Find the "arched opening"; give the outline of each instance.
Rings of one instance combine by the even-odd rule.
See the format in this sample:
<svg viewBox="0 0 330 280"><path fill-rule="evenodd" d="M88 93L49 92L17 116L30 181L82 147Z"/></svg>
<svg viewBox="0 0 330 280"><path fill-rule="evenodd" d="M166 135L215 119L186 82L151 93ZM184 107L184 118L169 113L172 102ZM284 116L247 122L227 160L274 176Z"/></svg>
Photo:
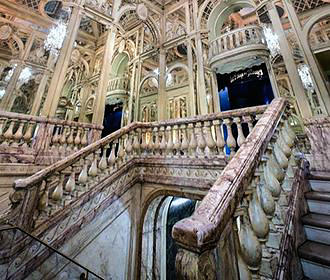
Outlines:
<svg viewBox="0 0 330 280"><path fill-rule="evenodd" d="M175 264L175 260L178 248L172 237L172 228L176 222L192 215L197 205L197 201L187 198L168 196L159 196L150 203L145 215L142 232L141 270L141 279L176 279Z"/></svg>
<svg viewBox="0 0 330 280"><path fill-rule="evenodd" d="M128 54L125 52L121 52L116 55L112 62L110 75L108 85L108 89L107 93L105 110L103 124L104 128L102 132L102 137L106 136L119 129L122 125L123 119L123 115L127 106L129 90L129 70L128 66L129 58Z"/></svg>
<svg viewBox="0 0 330 280"><path fill-rule="evenodd" d="M218 87L218 93L220 104L220 110L223 111L236 109L260 105L269 104L274 97L273 89L272 88L266 63L269 63L269 54L262 52L256 52L252 49L244 53L243 48L250 46L252 44L259 45L262 40L262 29L255 25L259 21L253 4L248 1L236 1L230 5L219 4L210 15L209 24L214 23L214 27L212 27L210 36L220 42L221 49L218 55L222 56L228 51L228 61L220 60L214 64L213 68L216 72ZM232 58L238 48L242 49L240 59L234 61ZM255 39L260 36L260 42ZM215 11L219 12L218 16L215 15Z"/></svg>
<svg viewBox="0 0 330 280"><path fill-rule="evenodd" d="M326 16L315 23L309 31L308 40L309 45L315 57L319 67L326 81L329 86L330 80L330 16Z"/></svg>

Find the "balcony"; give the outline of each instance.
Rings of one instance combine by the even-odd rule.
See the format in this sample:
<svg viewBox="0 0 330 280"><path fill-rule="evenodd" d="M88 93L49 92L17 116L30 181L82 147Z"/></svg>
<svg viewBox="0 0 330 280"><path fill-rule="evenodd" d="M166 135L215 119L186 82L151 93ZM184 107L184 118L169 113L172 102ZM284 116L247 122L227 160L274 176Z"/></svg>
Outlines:
<svg viewBox="0 0 330 280"><path fill-rule="evenodd" d="M209 49L209 61L211 68L216 69L218 73L227 73L240 70L249 67L263 63L264 59L269 57L269 51L262 30L259 26L250 26L233 30L222 35L210 42Z"/></svg>
<svg viewBox="0 0 330 280"><path fill-rule="evenodd" d="M128 77L119 77L109 80L107 92L107 98L109 98L114 99L112 98L121 99L125 99L128 97L128 93L130 89L130 81Z"/></svg>

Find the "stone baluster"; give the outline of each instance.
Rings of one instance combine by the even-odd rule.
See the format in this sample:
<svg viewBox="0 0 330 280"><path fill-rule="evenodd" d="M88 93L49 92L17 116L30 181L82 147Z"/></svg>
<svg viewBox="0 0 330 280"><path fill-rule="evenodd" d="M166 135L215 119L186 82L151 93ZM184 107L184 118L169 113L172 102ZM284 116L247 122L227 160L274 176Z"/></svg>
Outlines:
<svg viewBox="0 0 330 280"><path fill-rule="evenodd" d="M69 133L69 135L67 139L67 151L69 152L73 151L73 147L74 139L73 135L76 128L77 127L68 127Z"/></svg>
<svg viewBox="0 0 330 280"><path fill-rule="evenodd" d="M62 155L65 155L66 147L66 137L67 137L66 135L68 126L62 126L62 130L61 135L59 140L59 144L60 144L59 150Z"/></svg>
<svg viewBox="0 0 330 280"><path fill-rule="evenodd" d="M111 147L111 151L108 159L109 168L110 166L111 170L115 169L116 157L115 152L117 141L118 140L114 140L112 143Z"/></svg>
<svg viewBox="0 0 330 280"><path fill-rule="evenodd" d="M82 147L87 146L88 142L88 134L89 130L88 128L84 128L84 132L83 136L81 140L81 145Z"/></svg>
<svg viewBox="0 0 330 280"><path fill-rule="evenodd" d="M187 132L187 128L186 130L187 126L184 124L183 123L180 127L182 135L182 139L181 146L180 148L183 153L183 157L187 157L188 156L189 140L188 142Z"/></svg>
<svg viewBox="0 0 330 280"><path fill-rule="evenodd" d="M106 156L108 148L109 148L109 145L106 145L102 150L102 156L99 162L98 167L100 169L101 173L102 174L106 173L107 168L108 168L107 160L107 156Z"/></svg>
<svg viewBox="0 0 330 280"><path fill-rule="evenodd" d="M18 128L13 136L14 142L13 141L12 147L18 147L19 144L21 139L23 138L23 129L26 122L25 120L19 120L19 124Z"/></svg>
<svg viewBox="0 0 330 280"><path fill-rule="evenodd" d="M135 155L139 155L140 153L140 136L139 138L140 133L140 129L136 129L134 133L133 149L135 154Z"/></svg>
<svg viewBox="0 0 330 280"><path fill-rule="evenodd" d="M216 144L213 138L211 129L211 125L210 121L206 121L205 123L204 121L204 128L205 140L208 151L208 155L213 155L214 153L214 149L216 148Z"/></svg>
<svg viewBox="0 0 330 280"><path fill-rule="evenodd" d="M87 159L84 159L83 162L83 166L80 173L78 177L78 181L79 189L78 187L79 192L85 192L87 188L88 176L88 163Z"/></svg>
<svg viewBox="0 0 330 280"><path fill-rule="evenodd" d="M35 121L29 121L27 125L26 130L23 137L24 141L23 147L28 147L29 144L31 140L33 133L33 129L36 123Z"/></svg>
<svg viewBox="0 0 330 280"><path fill-rule="evenodd" d="M249 134L252 132L253 128L253 120L251 116L249 115L245 115L247 116L243 116L243 120L246 124L247 123L249 130Z"/></svg>
<svg viewBox="0 0 330 280"><path fill-rule="evenodd" d="M194 125L195 124L192 123L188 124L188 130L190 135L189 148L189 156L192 157L196 157L197 141L195 133Z"/></svg>
<svg viewBox="0 0 330 280"><path fill-rule="evenodd" d="M178 125L174 125L173 128L173 152L174 152L176 157L179 157L180 155L180 150L181 144L180 140L179 127Z"/></svg>
<svg viewBox="0 0 330 280"><path fill-rule="evenodd" d="M126 136L126 143L125 148L126 154L128 159L132 157L133 156L132 151L133 153L132 135L129 131Z"/></svg>
<svg viewBox="0 0 330 280"><path fill-rule="evenodd" d="M154 151L155 155L159 155L160 153L160 145L159 134L158 127L154 127L153 129L154 139L155 137L154 147Z"/></svg>
<svg viewBox="0 0 330 280"><path fill-rule="evenodd" d="M14 136L13 131L15 123L16 125L17 120L15 119L9 119L8 122L9 122L9 126L5 133L2 135L4 136L4 140L3 144L5 145L9 145L11 140L12 140Z"/></svg>
<svg viewBox="0 0 330 280"><path fill-rule="evenodd" d="M171 126L167 126L166 128L168 140L167 139L166 150L166 154L171 157L173 156L173 150L174 146L172 138L172 128Z"/></svg>
<svg viewBox="0 0 330 280"><path fill-rule="evenodd" d="M214 120L213 123L215 129L216 139L216 146L218 151L218 155L220 156L224 156L224 151L225 143L222 131L222 127L220 126L221 122L221 120Z"/></svg>
<svg viewBox="0 0 330 280"><path fill-rule="evenodd" d="M40 213L45 213L47 216L46 212L48 208L49 202L49 190L48 185L45 180L43 180L41 185L41 189L42 191L40 196L39 197L38 205L37 207Z"/></svg>
<svg viewBox="0 0 330 280"><path fill-rule="evenodd" d="M245 140L245 137L243 131L241 122L241 118L239 117L237 117L235 118L234 119L235 124L236 122L238 133L237 144L239 148L244 142Z"/></svg>
<svg viewBox="0 0 330 280"><path fill-rule="evenodd" d="M141 144L140 146L141 150L141 154L145 155L147 154L147 150L146 135L146 129L142 128L141 131Z"/></svg>
<svg viewBox="0 0 330 280"><path fill-rule="evenodd" d="M64 188L64 191L66 200L70 201L74 195L74 191L75 191L76 184L75 179L76 181L75 175L76 175L73 167L70 175L71 176L69 176Z"/></svg>
<svg viewBox="0 0 330 280"><path fill-rule="evenodd" d="M243 260L249 270L249 274L251 275L248 279L259 279L254 277L253 276L259 271L262 258L262 247L254 231L253 230L247 214L244 213L243 216L237 216L236 221L238 232L238 237L240 248L240 253Z"/></svg>
<svg viewBox="0 0 330 280"><path fill-rule="evenodd" d="M225 119L224 122L226 126L227 130L227 138L226 143L229 149L230 149L230 153L229 157L230 159L234 156L236 147L236 142L234 137L233 137L231 125L232 125L232 120L230 119Z"/></svg>
<svg viewBox="0 0 330 280"><path fill-rule="evenodd" d="M204 137L203 128L203 124L201 122L197 122L195 128L197 135L197 146L198 148L197 153L199 157L204 157L205 155L206 142Z"/></svg>
<svg viewBox="0 0 330 280"><path fill-rule="evenodd" d="M163 157L165 157L166 153L166 148L167 144L166 139L165 127L161 126L163 127L160 127L160 132L162 135L162 137L160 145L160 150Z"/></svg>
<svg viewBox="0 0 330 280"><path fill-rule="evenodd" d="M60 127L56 125L54 127L54 131L55 131L52 138L51 143L52 141L52 150L58 151L59 140L60 138L59 133Z"/></svg>
<svg viewBox="0 0 330 280"><path fill-rule="evenodd" d="M96 152L93 155L93 157L91 165L88 171L88 176L93 177L91 178L95 178L97 176L98 172L98 167L97 160L98 156Z"/></svg>
<svg viewBox="0 0 330 280"><path fill-rule="evenodd" d="M62 173L59 174L58 173L56 177L59 177L59 181L54 190L52 194L51 195L51 199L56 202L55 209L53 210L57 210L58 207L56 207L62 203L62 201L64 192L63 188L64 178L64 174Z"/></svg>
<svg viewBox="0 0 330 280"><path fill-rule="evenodd" d="M0 117L0 136L0 140L2 140L1 138L2 138L4 131L4 129L7 118Z"/></svg>
<svg viewBox="0 0 330 280"><path fill-rule="evenodd" d="M124 143L124 139L122 138L121 137L118 141L118 151L117 156L118 162L118 166L122 165L124 161L125 156Z"/></svg>
<svg viewBox="0 0 330 280"><path fill-rule="evenodd" d="M81 133L82 129L79 127L78 126L76 137L75 135L74 142L74 150L77 151L79 146L81 142Z"/></svg>
<svg viewBox="0 0 330 280"><path fill-rule="evenodd" d="M148 143L147 144L147 150L150 155L153 155L154 143L154 137L153 133L152 128L148 128L146 133L147 137L147 139L149 139Z"/></svg>

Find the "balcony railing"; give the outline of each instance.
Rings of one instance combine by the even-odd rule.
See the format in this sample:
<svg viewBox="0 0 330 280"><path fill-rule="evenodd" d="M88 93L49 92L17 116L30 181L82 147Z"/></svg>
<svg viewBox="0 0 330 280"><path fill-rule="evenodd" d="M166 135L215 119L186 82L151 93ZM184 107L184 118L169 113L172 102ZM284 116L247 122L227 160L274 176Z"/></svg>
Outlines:
<svg viewBox="0 0 330 280"><path fill-rule="evenodd" d="M132 167L137 160L142 164L157 160L171 160L188 161L192 164L190 159L200 159L215 158L223 162L232 157L236 151L244 142L247 134L243 132L242 124L246 125L247 131L251 131L257 119L265 110L267 106L260 106L208 115L160 122L146 123L135 123L123 128L61 160L30 177L15 182L15 191L12 197L13 209L11 213L13 220L16 224L33 230L42 225L46 221L56 222L61 214L69 210L73 204L77 205L84 202L83 197L90 197L105 192L113 193L118 191L118 188L123 188L122 183L116 186L111 187L111 179L117 178L122 170ZM237 127L238 136L235 138L232 130L233 126ZM127 169L122 175L132 176ZM19 209L22 207L33 207L30 209ZM16 211L20 213L20 217L15 216ZM33 198L29 195L34 192Z"/></svg>
<svg viewBox="0 0 330 280"><path fill-rule="evenodd" d="M10 112L0 111L0 163L16 162L23 163L49 164L67 156L100 138L101 131L103 127L96 125L63 120L46 118L15 113Z"/></svg>
<svg viewBox="0 0 330 280"><path fill-rule="evenodd" d="M127 93L129 91L130 87L130 80L126 77L119 77L110 80L108 86L108 94L116 93L121 92Z"/></svg>
<svg viewBox="0 0 330 280"><path fill-rule="evenodd" d="M210 42L209 47L209 56L210 64L214 63L220 59L222 59L227 56L232 56L234 49L236 57L239 52L245 52L249 51L252 52L257 50L268 51L265 38L261 27L257 26L247 26L249 27L240 28L226 33L220 36L214 40Z"/></svg>

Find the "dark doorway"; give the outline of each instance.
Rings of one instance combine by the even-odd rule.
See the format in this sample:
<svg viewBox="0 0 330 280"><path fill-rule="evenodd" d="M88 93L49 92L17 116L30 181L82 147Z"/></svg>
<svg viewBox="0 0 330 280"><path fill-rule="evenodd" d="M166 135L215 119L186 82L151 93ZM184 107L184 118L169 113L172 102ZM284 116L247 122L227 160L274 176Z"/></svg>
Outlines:
<svg viewBox="0 0 330 280"><path fill-rule="evenodd" d="M121 103L117 104L111 105L106 105L105 108L105 112L103 124L104 128L102 132L102 137L104 137L121 128L121 123L123 104Z"/></svg>
<svg viewBox="0 0 330 280"><path fill-rule="evenodd" d="M221 111L231 110L236 109L260 105L269 104L274 97L266 66L264 63L262 65L227 74L217 74L218 89L221 107Z"/></svg>

